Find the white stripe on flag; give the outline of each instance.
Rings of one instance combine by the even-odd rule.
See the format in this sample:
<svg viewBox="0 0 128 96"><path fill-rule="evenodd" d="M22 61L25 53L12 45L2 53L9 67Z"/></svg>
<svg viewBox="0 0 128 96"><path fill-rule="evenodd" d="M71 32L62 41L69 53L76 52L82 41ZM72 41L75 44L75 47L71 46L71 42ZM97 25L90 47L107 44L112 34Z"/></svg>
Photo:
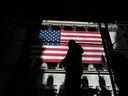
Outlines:
<svg viewBox="0 0 128 96"><path fill-rule="evenodd" d="M75 36L94 36L101 37L101 34L94 34L82 33L74 33L76 32L72 33L66 33L62 32L61 35L62 35Z"/></svg>
<svg viewBox="0 0 128 96"><path fill-rule="evenodd" d="M102 39L100 38L88 38L76 37L61 37L61 39L66 40L72 40L70 39L77 40L87 40L98 41L102 41Z"/></svg>
<svg viewBox="0 0 128 96"><path fill-rule="evenodd" d="M42 59L60 59L60 60L64 59L64 56L41 56ZM82 60L89 60L93 61L97 60L98 61L103 60L99 57L88 57L84 58L83 56Z"/></svg>

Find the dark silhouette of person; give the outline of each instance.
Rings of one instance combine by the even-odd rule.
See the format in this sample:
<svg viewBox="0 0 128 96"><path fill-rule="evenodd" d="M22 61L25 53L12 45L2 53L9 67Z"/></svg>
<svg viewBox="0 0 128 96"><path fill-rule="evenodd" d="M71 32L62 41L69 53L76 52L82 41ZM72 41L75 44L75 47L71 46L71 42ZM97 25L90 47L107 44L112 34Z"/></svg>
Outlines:
<svg viewBox="0 0 128 96"><path fill-rule="evenodd" d="M82 72L82 55L83 51L82 47L73 40L71 40L68 42L68 46L69 48L65 58L62 62L64 62L65 65L64 66L66 73L65 82L64 89L64 93L65 95L63 96L72 96L76 95L76 94L80 96L80 83Z"/></svg>
<svg viewBox="0 0 128 96"><path fill-rule="evenodd" d="M89 88L89 85L88 80L86 76L83 76L82 80L81 81L81 89L80 93L81 91L81 96L92 96L96 95L97 96L98 92L98 90L96 89Z"/></svg>
<svg viewBox="0 0 128 96"><path fill-rule="evenodd" d="M56 96L56 94L55 89L53 84L54 80L52 75L50 75L47 80L47 84L46 84L44 96Z"/></svg>
<svg viewBox="0 0 128 96"><path fill-rule="evenodd" d="M89 85L88 80L86 76L83 76L82 80L81 81L81 88L84 89L89 88Z"/></svg>
<svg viewBox="0 0 128 96"><path fill-rule="evenodd" d="M104 78L101 76L99 76L99 85L101 88L106 86L106 84Z"/></svg>
<svg viewBox="0 0 128 96"><path fill-rule="evenodd" d="M104 87L103 85L100 92L100 96L112 96L111 93L111 91L106 89L105 85Z"/></svg>
<svg viewBox="0 0 128 96"><path fill-rule="evenodd" d="M49 75L47 79L47 87L53 87L53 84L54 80L52 75Z"/></svg>
<svg viewBox="0 0 128 96"><path fill-rule="evenodd" d="M100 94L100 96L112 96L110 90L107 90L104 78L101 76L99 76L99 84L101 89Z"/></svg>
<svg viewBox="0 0 128 96"><path fill-rule="evenodd" d="M81 93L80 92L81 96L86 96L84 95L88 96L88 91L89 87L88 80L86 76L83 76L83 77L81 81L80 91Z"/></svg>

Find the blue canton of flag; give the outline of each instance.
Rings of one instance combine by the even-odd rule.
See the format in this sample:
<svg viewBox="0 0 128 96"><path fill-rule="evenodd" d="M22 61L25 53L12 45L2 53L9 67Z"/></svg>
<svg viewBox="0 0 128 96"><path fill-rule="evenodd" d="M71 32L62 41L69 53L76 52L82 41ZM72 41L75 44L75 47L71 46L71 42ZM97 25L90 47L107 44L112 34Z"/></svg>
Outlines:
<svg viewBox="0 0 128 96"><path fill-rule="evenodd" d="M55 46L60 45L60 40L61 32L58 30L54 30L50 28L51 29L45 30L41 30L39 36L39 37L41 40L44 46L45 45L53 45L51 46L57 45Z"/></svg>

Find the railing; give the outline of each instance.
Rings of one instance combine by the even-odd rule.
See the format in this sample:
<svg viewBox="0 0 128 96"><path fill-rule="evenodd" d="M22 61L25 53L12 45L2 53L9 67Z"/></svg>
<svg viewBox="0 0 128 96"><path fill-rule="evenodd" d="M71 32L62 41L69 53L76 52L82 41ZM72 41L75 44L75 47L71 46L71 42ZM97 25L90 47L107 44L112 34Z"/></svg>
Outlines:
<svg viewBox="0 0 128 96"><path fill-rule="evenodd" d="M88 22L81 22L67 21L62 21L48 20L42 20L41 26L42 24L42 26L45 25L49 25L62 26L67 26L80 27L86 27L84 28L89 27L94 27L98 28L99 27L98 23ZM108 29L117 29L117 24L113 24L112 23L108 24ZM105 28L105 24L103 23L101 23L101 27Z"/></svg>
<svg viewBox="0 0 128 96"><path fill-rule="evenodd" d="M98 74L102 75L100 74L105 75L109 75L109 72L107 71L99 71L101 72L97 71L89 71L85 70L84 69L83 74L94 74L92 75L97 74L98 76ZM52 73L65 74L65 70L61 69L47 69L43 71L45 72L43 73ZM42 70L44 69L42 68L41 68Z"/></svg>

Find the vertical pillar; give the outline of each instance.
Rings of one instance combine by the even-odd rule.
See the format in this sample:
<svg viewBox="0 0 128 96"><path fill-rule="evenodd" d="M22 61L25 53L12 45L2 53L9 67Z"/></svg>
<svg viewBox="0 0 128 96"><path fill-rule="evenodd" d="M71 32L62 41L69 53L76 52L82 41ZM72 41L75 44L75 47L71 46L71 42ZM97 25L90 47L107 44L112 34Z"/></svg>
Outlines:
<svg viewBox="0 0 128 96"><path fill-rule="evenodd" d="M111 41L108 30L108 24L105 23L105 26L104 31L101 27L101 25L99 22L100 33L101 31L101 36L103 44L105 50L106 56L108 67L108 69L110 76L112 84L113 92L114 92L114 96L117 96L116 92L115 83L113 75L112 64L112 58L110 54L110 52L113 52L113 49Z"/></svg>

